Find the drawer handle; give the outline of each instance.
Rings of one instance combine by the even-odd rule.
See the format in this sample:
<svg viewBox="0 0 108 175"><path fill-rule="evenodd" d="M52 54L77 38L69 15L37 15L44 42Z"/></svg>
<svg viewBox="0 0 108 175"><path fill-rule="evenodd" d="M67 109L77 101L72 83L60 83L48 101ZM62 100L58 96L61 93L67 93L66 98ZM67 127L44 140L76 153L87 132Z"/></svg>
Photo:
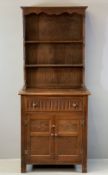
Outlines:
<svg viewBox="0 0 108 175"><path fill-rule="evenodd" d="M36 107L39 105L39 104L35 102L34 101L32 105L34 109Z"/></svg>
<svg viewBox="0 0 108 175"><path fill-rule="evenodd" d="M57 135L59 134L55 133L55 137L59 136Z"/></svg>
<svg viewBox="0 0 108 175"><path fill-rule="evenodd" d="M74 103L72 104L73 108L79 107L78 106L78 104L76 103Z"/></svg>

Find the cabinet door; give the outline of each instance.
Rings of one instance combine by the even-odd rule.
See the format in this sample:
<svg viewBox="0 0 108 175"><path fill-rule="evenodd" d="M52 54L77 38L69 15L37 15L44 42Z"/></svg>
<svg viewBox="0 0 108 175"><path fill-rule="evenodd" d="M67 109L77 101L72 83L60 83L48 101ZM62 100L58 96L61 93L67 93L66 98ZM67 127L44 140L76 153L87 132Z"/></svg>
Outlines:
<svg viewBox="0 0 108 175"><path fill-rule="evenodd" d="M53 122L53 116L48 114L44 114L32 113L27 115L29 120L28 131L28 140L29 148L28 146L29 152L29 157L30 163L42 163L53 162L54 157L54 153L53 149L54 141L52 135L53 137L53 128L52 130Z"/></svg>
<svg viewBox="0 0 108 175"><path fill-rule="evenodd" d="M55 129L55 151L56 161L61 162L71 162L69 163L79 162L80 164L81 160L82 144L82 133L81 120L79 119L74 119L70 116L58 116L60 115L56 116L55 121L56 128Z"/></svg>

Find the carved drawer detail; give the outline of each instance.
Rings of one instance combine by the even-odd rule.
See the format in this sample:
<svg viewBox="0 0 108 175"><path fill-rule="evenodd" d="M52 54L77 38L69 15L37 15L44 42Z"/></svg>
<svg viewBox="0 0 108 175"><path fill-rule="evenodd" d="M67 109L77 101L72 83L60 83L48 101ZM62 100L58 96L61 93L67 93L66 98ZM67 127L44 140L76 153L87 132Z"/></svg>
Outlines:
<svg viewBox="0 0 108 175"><path fill-rule="evenodd" d="M28 111L82 111L83 109L83 101L82 97L40 97L37 96L33 97L29 97L25 98L25 110Z"/></svg>

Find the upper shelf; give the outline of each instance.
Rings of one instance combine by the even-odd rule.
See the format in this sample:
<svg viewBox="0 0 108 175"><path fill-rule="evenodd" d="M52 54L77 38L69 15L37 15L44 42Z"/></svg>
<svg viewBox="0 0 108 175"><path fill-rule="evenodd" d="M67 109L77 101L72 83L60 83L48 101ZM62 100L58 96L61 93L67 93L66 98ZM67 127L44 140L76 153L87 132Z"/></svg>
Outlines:
<svg viewBox="0 0 108 175"><path fill-rule="evenodd" d="M38 67L84 67L84 65L82 64L26 64L25 67L30 67L28 68L32 67L30 68L35 67L33 68Z"/></svg>
<svg viewBox="0 0 108 175"><path fill-rule="evenodd" d="M55 41L43 41L33 40L35 41L31 40L32 41L27 40L29 41L24 41L26 45L27 42L27 44L31 44L44 43L42 44L46 43L44 44L49 43L63 43L61 44L65 43L63 44L68 43L81 43L81 44L85 42L82 40L78 40L68 41L70 40L64 41L59 41L61 40Z"/></svg>
<svg viewBox="0 0 108 175"><path fill-rule="evenodd" d="M69 13L64 13L61 15L57 16L53 15L53 16L42 13L40 15L36 15L33 13L31 13L31 14L25 17L24 22L25 29L24 32L25 32L24 37L26 41L45 41L56 42L54 41L75 42L80 41L84 39L83 32L83 26L82 22L84 21L83 17L76 14L70 15L67 14ZM58 11L59 13L59 10Z"/></svg>

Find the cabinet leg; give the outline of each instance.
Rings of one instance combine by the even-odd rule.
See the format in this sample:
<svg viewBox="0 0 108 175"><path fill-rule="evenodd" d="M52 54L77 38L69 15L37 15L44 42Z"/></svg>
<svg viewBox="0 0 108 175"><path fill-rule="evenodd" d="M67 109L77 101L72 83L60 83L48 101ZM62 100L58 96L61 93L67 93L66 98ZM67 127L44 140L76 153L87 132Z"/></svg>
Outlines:
<svg viewBox="0 0 108 175"><path fill-rule="evenodd" d="M87 173L87 164L82 164L82 173Z"/></svg>
<svg viewBox="0 0 108 175"><path fill-rule="evenodd" d="M26 171L26 164L23 162L21 162L21 173L25 173Z"/></svg>

